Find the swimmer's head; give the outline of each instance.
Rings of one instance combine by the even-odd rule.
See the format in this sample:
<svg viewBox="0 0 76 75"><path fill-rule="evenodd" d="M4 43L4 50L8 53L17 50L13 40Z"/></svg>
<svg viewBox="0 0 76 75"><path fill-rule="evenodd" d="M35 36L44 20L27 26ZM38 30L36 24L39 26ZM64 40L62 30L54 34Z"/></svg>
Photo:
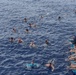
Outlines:
<svg viewBox="0 0 76 75"><path fill-rule="evenodd" d="M18 43L22 43L24 41L20 38L18 38Z"/></svg>
<svg viewBox="0 0 76 75"><path fill-rule="evenodd" d="M10 39L14 39L12 36Z"/></svg>
<svg viewBox="0 0 76 75"><path fill-rule="evenodd" d="M16 32L16 30L17 29L13 28L13 31Z"/></svg>
<svg viewBox="0 0 76 75"><path fill-rule="evenodd" d="M59 16L58 19L59 20L62 18Z"/></svg>
<svg viewBox="0 0 76 75"><path fill-rule="evenodd" d="M27 32L30 30L26 29Z"/></svg>
<svg viewBox="0 0 76 75"><path fill-rule="evenodd" d="M49 44L48 40L45 40L45 43L48 44Z"/></svg>
<svg viewBox="0 0 76 75"><path fill-rule="evenodd" d="M14 40L14 38L12 36L10 39L10 42L13 42Z"/></svg>
<svg viewBox="0 0 76 75"><path fill-rule="evenodd" d="M27 18L24 18L24 21L27 22Z"/></svg>

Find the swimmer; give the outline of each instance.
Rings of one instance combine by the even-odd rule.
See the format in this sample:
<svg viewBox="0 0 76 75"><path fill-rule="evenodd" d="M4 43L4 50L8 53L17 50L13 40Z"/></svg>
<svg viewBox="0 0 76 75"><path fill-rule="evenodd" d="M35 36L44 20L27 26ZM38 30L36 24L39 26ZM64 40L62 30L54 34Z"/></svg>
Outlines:
<svg viewBox="0 0 76 75"><path fill-rule="evenodd" d="M10 39L10 42L14 42L14 38L12 36Z"/></svg>
<svg viewBox="0 0 76 75"><path fill-rule="evenodd" d="M30 22L29 25L30 29L32 26L32 24Z"/></svg>
<svg viewBox="0 0 76 75"><path fill-rule="evenodd" d="M42 20L43 16L41 16L41 18Z"/></svg>
<svg viewBox="0 0 76 75"><path fill-rule="evenodd" d="M27 63L26 66L28 68L33 69L41 67L40 66L40 64L34 62L34 59L31 63Z"/></svg>
<svg viewBox="0 0 76 75"><path fill-rule="evenodd" d="M32 60L31 65L32 63L31 68L34 68L34 60Z"/></svg>
<svg viewBox="0 0 76 75"><path fill-rule="evenodd" d="M58 19L59 20L62 18L59 16Z"/></svg>
<svg viewBox="0 0 76 75"><path fill-rule="evenodd" d="M34 42L31 42L29 46L32 47L34 47L35 49L36 46Z"/></svg>
<svg viewBox="0 0 76 75"><path fill-rule="evenodd" d="M45 42L48 46L49 43L48 40L45 40Z"/></svg>
<svg viewBox="0 0 76 75"><path fill-rule="evenodd" d="M16 29L14 28L13 27L13 32L16 33Z"/></svg>
<svg viewBox="0 0 76 75"><path fill-rule="evenodd" d="M24 21L27 22L27 20L28 19L24 18Z"/></svg>
<svg viewBox="0 0 76 75"><path fill-rule="evenodd" d="M32 27L36 27L36 24L33 24L29 23L29 27L32 28Z"/></svg>
<svg viewBox="0 0 76 75"><path fill-rule="evenodd" d="M22 43L24 41L20 38L18 38L18 43Z"/></svg>
<svg viewBox="0 0 76 75"><path fill-rule="evenodd" d="M52 71L54 71L54 65L52 63L48 63L44 65L48 68L52 68Z"/></svg>
<svg viewBox="0 0 76 75"><path fill-rule="evenodd" d="M29 30L27 29L24 31L27 33L29 33Z"/></svg>
<svg viewBox="0 0 76 75"><path fill-rule="evenodd" d="M50 44L48 41L48 40L45 40L45 43L42 45L44 48L49 46L47 45L51 45Z"/></svg>

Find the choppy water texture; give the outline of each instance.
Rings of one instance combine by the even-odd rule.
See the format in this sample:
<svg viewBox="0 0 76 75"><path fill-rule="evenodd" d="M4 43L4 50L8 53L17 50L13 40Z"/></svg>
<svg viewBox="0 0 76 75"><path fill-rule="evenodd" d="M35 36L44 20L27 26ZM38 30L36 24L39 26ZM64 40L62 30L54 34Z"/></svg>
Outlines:
<svg viewBox="0 0 76 75"><path fill-rule="evenodd" d="M69 70L65 68L68 64L68 62L65 62L65 58L67 58L68 54L64 53L69 50L65 43L71 36L76 34L76 16L75 12L76 8L76 0L0 0L0 75L72 75L71 71L67 71ZM37 68L39 69L34 69L28 70L25 66L25 64L31 62L32 59L36 60L34 61L41 64L41 67ZM55 71L53 72L49 71L44 65L48 60L51 60L52 58L55 62ZM20 37L24 40L24 43L22 44L18 44L15 40L15 43L10 43L9 40L10 37L14 37L16 40L19 36ZM34 40L37 46L37 48L29 48L29 44L31 40ZM43 47L44 44L46 39L48 39L50 43L50 45L46 47ZM28 24L30 23L34 23L38 26L35 28L30 28ZM12 28L16 28L17 29L17 33L13 33ZM28 28L30 32L29 34L25 33L25 29ZM26 23L22 20L26 17L27 19L27 23ZM58 16L61 16L61 20L57 20ZM43 18L41 19L40 17L42 14Z"/></svg>

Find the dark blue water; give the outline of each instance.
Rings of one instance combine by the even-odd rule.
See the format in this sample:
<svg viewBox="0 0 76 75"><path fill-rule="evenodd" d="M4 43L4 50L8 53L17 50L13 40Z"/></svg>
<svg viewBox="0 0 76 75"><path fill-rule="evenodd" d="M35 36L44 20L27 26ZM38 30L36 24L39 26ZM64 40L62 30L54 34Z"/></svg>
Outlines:
<svg viewBox="0 0 76 75"><path fill-rule="evenodd" d="M71 71L65 68L68 66L68 62L65 62L65 60L68 56L69 55L64 52L68 51L68 47L65 43L72 35L76 35L76 16L75 12L76 8L76 0L0 0L0 75L72 75ZM36 63L40 63L41 65L41 67L34 69L28 70L25 66L26 63L30 63L32 59L34 59ZM47 69L44 65L49 60L50 60L53 59L55 63L54 65L55 67L55 71L52 72ZM31 40L34 40L36 45L37 45L37 48L29 48L29 44ZM50 43L50 45L46 47L43 47L44 44L46 39L48 39ZM36 28L30 28L28 24L30 23L34 23L37 25ZM20 44L17 43L17 40L19 37L23 39L24 41L24 43ZM10 37L14 37L16 39L15 43L10 43L9 40ZM13 33L12 28L16 28L17 29L17 33ZM25 33L25 29L28 28L30 32L29 34ZM26 17L27 19L27 23L26 23L22 20ZM61 20L57 20L58 16L61 16ZM43 17L41 20L40 16L44 16Z"/></svg>

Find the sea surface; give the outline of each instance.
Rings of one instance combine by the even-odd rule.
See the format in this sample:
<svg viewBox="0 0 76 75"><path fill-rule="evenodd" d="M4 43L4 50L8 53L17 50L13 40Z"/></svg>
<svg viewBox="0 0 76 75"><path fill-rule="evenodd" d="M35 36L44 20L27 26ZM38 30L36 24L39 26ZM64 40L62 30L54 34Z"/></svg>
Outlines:
<svg viewBox="0 0 76 75"><path fill-rule="evenodd" d="M69 55L69 54L65 52L69 51L69 48L67 48L71 46L67 45L68 39L69 39L74 35L76 35L76 0L0 0L0 75L72 75L72 72L66 67L69 66L69 62L65 61L65 60ZM26 67L26 63L32 63L30 62L34 59L35 64L36 63L40 63L40 67L36 69L27 69ZM53 72L47 68L46 69L45 65L49 60L53 60L54 62L55 69ZM29 45L31 41L34 41L37 47L35 48L30 48ZM15 40L12 44L9 40L10 36L11 37L15 38ZM17 41L19 37L20 38L25 42L19 44ZM35 24L37 26L35 27L29 28L29 23ZM46 38L48 40L50 44L47 46L46 47L45 42ZM15 34L12 29L14 28L17 30ZM29 29L29 33L24 32L26 31L24 30ZM24 18L27 18L27 22L24 22ZM58 19L59 15L62 18Z"/></svg>

